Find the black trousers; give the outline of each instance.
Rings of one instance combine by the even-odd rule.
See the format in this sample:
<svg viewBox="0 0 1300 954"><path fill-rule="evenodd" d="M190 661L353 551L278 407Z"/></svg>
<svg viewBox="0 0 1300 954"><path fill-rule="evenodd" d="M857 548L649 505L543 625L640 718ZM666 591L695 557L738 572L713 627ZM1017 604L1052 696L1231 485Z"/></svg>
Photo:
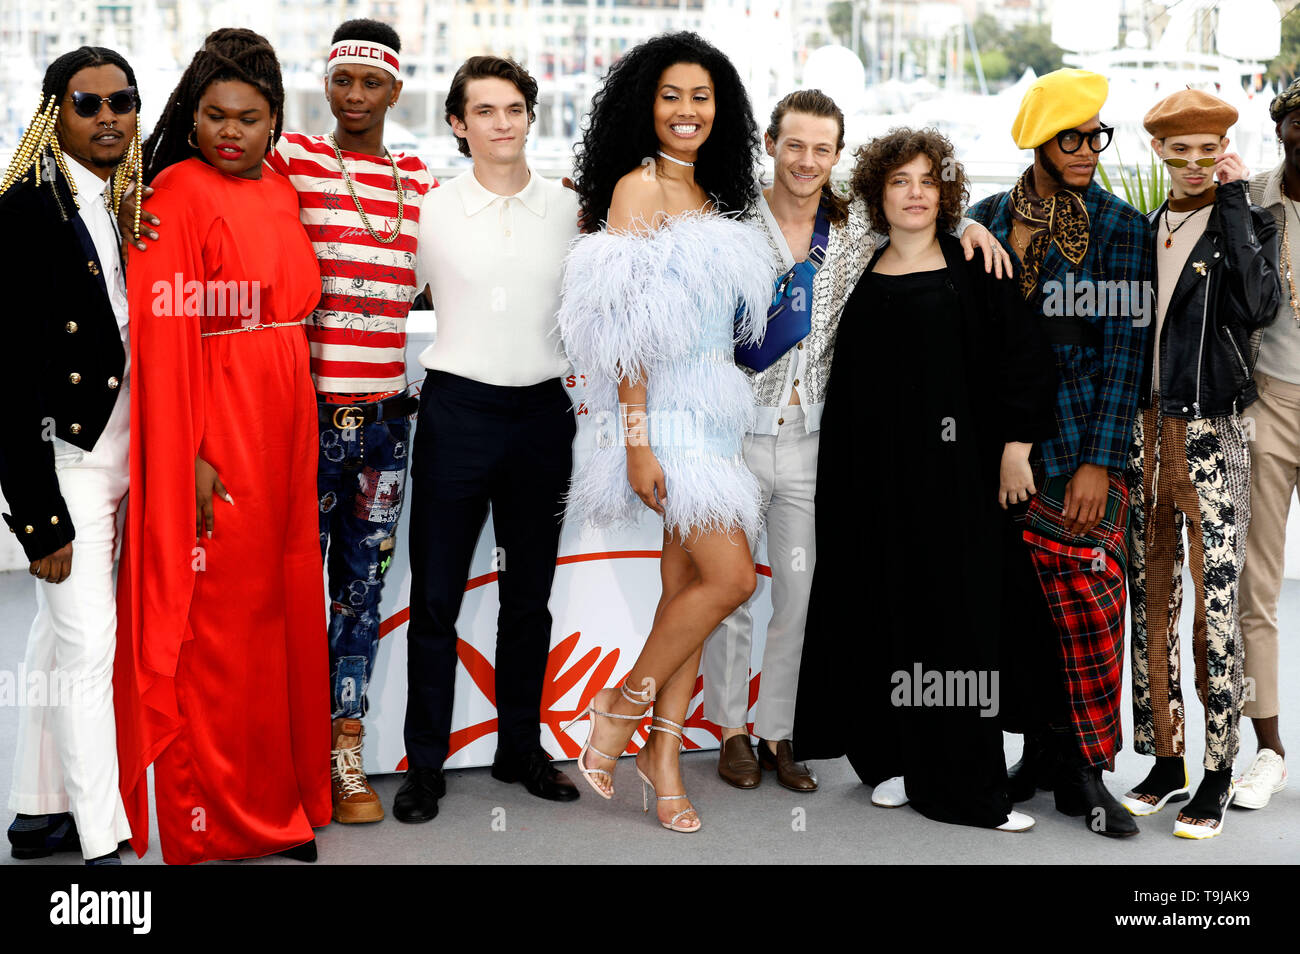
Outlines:
<svg viewBox="0 0 1300 954"><path fill-rule="evenodd" d="M552 623L548 607L563 517L563 500L571 474L576 421L571 403L559 378L524 387L495 386L439 371L429 371L424 383L413 446L409 541L412 578L408 629L408 698L404 734L409 766L440 769L448 754L457 659L457 623L473 553L491 507L497 544L499 609L495 670L495 698L498 715L498 747L507 752L526 753L540 744L540 708Z"/></svg>

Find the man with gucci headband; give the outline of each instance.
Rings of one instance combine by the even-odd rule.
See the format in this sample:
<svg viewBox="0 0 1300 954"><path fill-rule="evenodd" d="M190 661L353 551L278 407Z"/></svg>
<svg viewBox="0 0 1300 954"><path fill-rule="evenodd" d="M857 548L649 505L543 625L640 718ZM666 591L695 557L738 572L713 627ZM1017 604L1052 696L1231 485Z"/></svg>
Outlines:
<svg viewBox="0 0 1300 954"><path fill-rule="evenodd" d="M1130 504L1129 541L1135 750L1157 758L1148 775L1125 796L1124 804L1136 817L1154 814L1168 803L1188 800L1189 778L1184 762L1185 720L1179 673L1178 617L1182 601L1183 525L1188 533L1187 557L1195 590L1193 647L1197 693L1205 709L1206 741L1203 780L1172 826L1176 836L1201 840L1219 834L1232 793L1232 768L1239 744L1238 724L1243 692L1243 642L1236 614L1237 592L1251 518L1249 451L1239 412L1257 399L1249 363L1251 334L1274 320L1280 296L1277 268L1278 229L1267 211L1250 205L1244 163L1228 150L1227 131L1238 119L1236 108L1208 93L1187 88L1164 98L1147 113L1144 123L1172 184L1167 200L1148 217L1155 228L1156 314L1144 372L1128 472Z"/></svg>
<svg viewBox="0 0 1300 954"><path fill-rule="evenodd" d="M385 815L381 803L362 770L362 722L379 642L379 609L384 576L394 555L409 455L410 420L419 399L408 391L405 371L406 319L417 294L415 274L418 231L423 196L437 184L419 157L390 154L383 144L385 116L397 103L402 87L399 62L400 38L390 26L374 20L351 20L336 29L327 59L323 90L337 125L325 136L286 133L266 162L287 177L298 193L302 220L319 258L322 278L321 301L307 328L321 424L318 469L321 546L328 574L334 820L345 824L378 821Z"/></svg>
<svg viewBox="0 0 1300 954"><path fill-rule="evenodd" d="M1151 227L1139 212L1093 182L1097 164L1114 131L1099 119L1109 89L1105 77L1085 70L1063 69L1042 76L1027 90L1011 131L1018 147L1034 150L1034 161L1009 191L982 200L968 213L1018 256L1021 293L1040 314L1055 355L1059 382L1056 401L1058 436L1032 448L1036 491L1012 508L1007 527L1007 579L1002 676L1004 729L1025 734L1024 755L1009 776L1013 801L1028 800L1038 788L1054 790L1057 810L1083 818L1090 830L1110 836L1134 835L1137 824L1101 783L1101 770L1110 768L1121 743L1120 714L1124 624L1127 494L1124 476L1150 315L1146 290L1152 275Z"/></svg>
<svg viewBox="0 0 1300 954"><path fill-rule="evenodd" d="M1252 514L1241 581L1240 620L1245 647L1245 703L1242 712L1252 720L1258 754L1237 784L1232 805L1255 809L1266 807L1272 794L1285 788L1287 777L1279 723L1277 607L1282 585L1287 520L1300 469L1300 289L1300 114L1300 84L1297 80L1271 101L1270 112L1282 150L1282 160L1275 168L1255 174L1249 184L1251 201L1270 212L1279 234L1280 305L1276 321L1250 336L1250 354L1255 356L1253 377L1259 396L1246 415L1254 433L1250 444L1250 493Z"/></svg>
<svg viewBox="0 0 1300 954"><path fill-rule="evenodd" d="M128 310L119 235L114 220L131 167L139 179L138 98L133 70L117 52L99 47L83 47L54 59L44 75L39 109L30 122L0 186L0 223L15 240L6 253L7 343L12 352L6 437L0 444L0 483L9 512L3 517L27 556L36 584L37 610L20 669L14 659L3 664L20 672L17 746L9 806L18 813L8 832L13 858L40 858L57 851L79 851L90 863L119 864L117 847L131 832L120 794L112 682L117 623L114 578L117 515L129 484Z"/></svg>

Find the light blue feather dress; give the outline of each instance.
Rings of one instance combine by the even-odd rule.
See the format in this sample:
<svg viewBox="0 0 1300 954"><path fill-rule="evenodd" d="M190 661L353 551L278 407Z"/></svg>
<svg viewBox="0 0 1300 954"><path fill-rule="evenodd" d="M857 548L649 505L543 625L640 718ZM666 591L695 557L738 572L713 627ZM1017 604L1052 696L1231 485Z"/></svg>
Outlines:
<svg viewBox="0 0 1300 954"><path fill-rule="evenodd" d="M622 375L647 383L650 446L664 471L667 490L665 526L687 538L697 531L724 532L742 528L753 542L759 530L760 490L742 455L742 440L754 417L753 387L732 357L736 341L761 341L773 287L771 250L764 234L755 226L715 213L689 213L673 217L656 230L630 233L597 232L575 238L566 260L558 325L574 367L587 381L586 401L596 432L596 449L574 474L568 497L568 514L595 527L630 525L642 518L647 509L628 484L623 426L619 413L617 386Z"/></svg>

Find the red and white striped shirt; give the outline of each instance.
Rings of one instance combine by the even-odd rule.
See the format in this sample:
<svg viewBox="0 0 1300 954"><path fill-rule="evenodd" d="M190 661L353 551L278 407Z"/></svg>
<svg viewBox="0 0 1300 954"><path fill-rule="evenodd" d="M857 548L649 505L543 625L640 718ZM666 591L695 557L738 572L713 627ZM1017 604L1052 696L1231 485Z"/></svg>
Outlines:
<svg viewBox="0 0 1300 954"><path fill-rule="evenodd" d="M419 157L393 154L404 184L404 210L400 236L391 244L380 244L368 233L345 182L328 137L286 132L266 161L271 168L288 177L299 197L300 217L318 256L322 281L322 298L306 327L311 350L311 368L316 390L323 393L395 392L406 388L406 318L418 291L415 274L420 210L423 196L438 184ZM343 160L357 196L374 230L386 238L396 225L397 205L392 169L386 157L343 151Z"/></svg>

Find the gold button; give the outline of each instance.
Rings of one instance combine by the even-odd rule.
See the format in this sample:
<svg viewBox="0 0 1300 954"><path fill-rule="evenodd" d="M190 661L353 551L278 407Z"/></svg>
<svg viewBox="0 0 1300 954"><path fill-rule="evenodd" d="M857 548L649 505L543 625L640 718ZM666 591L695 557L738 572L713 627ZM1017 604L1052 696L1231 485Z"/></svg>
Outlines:
<svg viewBox="0 0 1300 954"><path fill-rule="evenodd" d="M779 420L778 418L778 425L783 425L784 423L784 418L780 418Z"/></svg>
<svg viewBox="0 0 1300 954"><path fill-rule="evenodd" d="M802 342L800 342L796 345L798 350L802 350Z"/></svg>
<svg viewBox="0 0 1300 954"><path fill-rule="evenodd" d="M81 425L77 423L72 423L69 428L70 433L74 435L81 433Z"/></svg>
<svg viewBox="0 0 1300 954"><path fill-rule="evenodd" d="M109 378L107 383L108 389L117 389L120 383L118 379L114 376Z"/></svg>
<svg viewBox="0 0 1300 954"><path fill-rule="evenodd" d="M57 526L59 522L59 519L57 515L55 515L50 518L51 525Z"/></svg>
<svg viewBox="0 0 1300 954"><path fill-rule="evenodd" d="M32 534L34 531L34 527L31 525L26 525L24 529L26 534Z"/></svg>
<svg viewBox="0 0 1300 954"><path fill-rule="evenodd" d="M92 275L98 276L100 273L97 264L92 260L88 260L87 265L88 265L88 269Z"/></svg>
<svg viewBox="0 0 1300 954"><path fill-rule="evenodd" d="M69 321L65 326L66 331L71 334L76 333L78 329L78 324L74 321Z"/></svg>
<svg viewBox="0 0 1300 954"><path fill-rule="evenodd" d="M799 379L796 378L793 383L793 386L797 387L800 384Z"/></svg>
<svg viewBox="0 0 1300 954"><path fill-rule="evenodd" d="M69 376L69 380L72 384L76 384L80 382L81 378L80 374L76 372L72 372Z"/></svg>

